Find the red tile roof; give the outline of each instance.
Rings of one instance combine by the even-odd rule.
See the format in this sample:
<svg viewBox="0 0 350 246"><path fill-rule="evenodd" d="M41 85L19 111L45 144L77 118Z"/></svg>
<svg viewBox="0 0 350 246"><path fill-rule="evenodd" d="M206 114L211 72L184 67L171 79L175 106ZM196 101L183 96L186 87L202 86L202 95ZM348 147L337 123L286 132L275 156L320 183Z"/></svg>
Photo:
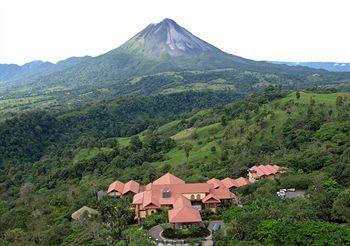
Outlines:
<svg viewBox="0 0 350 246"><path fill-rule="evenodd" d="M189 207L191 207L191 203L188 199L181 195L175 200L175 201L173 205L174 208Z"/></svg>
<svg viewBox="0 0 350 246"><path fill-rule="evenodd" d="M220 181L224 184L225 187L229 189L233 187L236 187L236 184L232 178L226 177L228 178L226 178Z"/></svg>
<svg viewBox="0 0 350 246"><path fill-rule="evenodd" d="M257 179L264 176L268 176L273 174L277 174L279 172L280 168L279 166L273 165L260 165L258 166L254 166L249 169L249 171L251 175L254 179Z"/></svg>
<svg viewBox="0 0 350 246"><path fill-rule="evenodd" d="M210 186L209 184L205 183L189 183L187 184L182 184L171 186L173 187L169 189L171 190L172 189L177 193L185 194L194 193L205 193L209 192Z"/></svg>
<svg viewBox="0 0 350 246"><path fill-rule="evenodd" d="M142 202L143 208L160 208L160 204L161 205L157 196L152 193L155 193L151 190L147 191L144 191L143 200L143 204Z"/></svg>
<svg viewBox="0 0 350 246"><path fill-rule="evenodd" d="M214 195L216 197L221 200L224 199L231 199L235 197L235 193L234 195L233 193L228 190L230 189L224 188L217 188L219 189L214 189L209 192Z"/></svg>
<svg viewBox="0 0 350 246"><path fill-rule="evenodd" d="M243 177L240 177L234 180L235 184L236 187L240 187L251 184L251 183L248 179Z"/></svg>
<svg viewBox="0 0 350 246"><path fill-rule="evenodd" d="M107 193L116 192L122 193L124 188L124 184L121 182L117 180L116 181L110 184L108 189Z"/></svg>
<svg viewBox="0 0 350 246"><path fill-rule="evenodd" d="M124 195L125 194L129 192L131 192L135 193L135 194L139 192L140 187L139 183L135 182L137 181L131 180L125 184L123 190L122 194Z"/></svg>
<svg viewBox="0 0 350 246"><path fill-rule="evenodd" d="M209 180L208 179L207 183L213 185L213 189L214 187L215 189L221 187L225 187L223 183L219 180L215 178L213 178Z"/></svg>
<svg viewBox="0 0 350 246"><path fill-rule="evenodd" d="M136 204L142 204L143 202L143 200L144 192L139 192L141 193L138 193L133 196L133 202L131 203Z"/></svg>
<svg viewBox="0 0 350 246"><path fill-rule="evenodd" d="M168 211L169 223L193 223L202 221L198 210L191 206L191 201L182 195L184 194L194 194L203 193L206 195L202 200L202 202L207 203L214 202L219 204L221 199L231 199L236 196L228 190L220 180L214 179L211 180L206 183L191 183L187 184L183 181L173 175L168 173L152 183L141 187L141 192L135 195L133 199L133 204L138 205L141 210L153 208L159 209L163 205L172 205L174 208Z"/></svg>
<svg viewBox="0 0 350 246"><path fill-rule="evenodd" d="M185 206L186 207L176 208L172 209L168 211L168 216L170 224L171 223L191 223L202 222L202 220L200 214L198 210L194 208Z"/></svg>
<svg viewBox="0 0 350 246"><path fill-rule="evenodd" d="M250 184L250 181L247 179L243 177L240 177L236 179L234 179L227 177L229 178L226 178L220 181L224 184L225 187L229 189L233 187L237 187L236 188L246 185Z"/></svg>
<svg viewBox="0 0 350 246"><path fill-rule="evenodd" d="M201 200L203 201L201 202L206 203L219 203L221 202L219 198L217 198L214 194L210 193L209 194Z"/></svg>
<svg viewBox="0 0 350 246"><path fill-rule="evenodd" d="M152 185L149 190L144 191L143 193L143 197L141 199L141 195L136 197L138 198L137 199L133 199L133 204L140 204L140 202L136 202L140 199L144 200L154 199L158 201L160 206L161 205L173 205L176 199L183 194L202 193L209 193L210 189L209 190L210 185L206 183L191 183L189 184L183 184L161 185ZM169 191L170 193L170 197L163 197L163 192L165 191ZM145 208L147 206L144 201L142 204ZM153 192L148 192L148 191L152 191Z"/></svg>
<svg viewBox="0 0 350 246"><path fill-rule="evenodd" d="M174 184L185 184L185 181L184 181L177 177L169 173L166 173L166 174L162 176L153 182L153 184L157 185Z"/></svg>

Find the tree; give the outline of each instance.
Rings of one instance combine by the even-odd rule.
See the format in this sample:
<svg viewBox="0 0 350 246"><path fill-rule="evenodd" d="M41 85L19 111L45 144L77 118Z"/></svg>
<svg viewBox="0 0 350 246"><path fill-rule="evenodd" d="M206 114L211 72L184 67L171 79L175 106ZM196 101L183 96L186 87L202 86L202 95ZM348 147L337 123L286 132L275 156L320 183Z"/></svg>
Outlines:
<svg viewBox="0 0 350 246"><path fill-rule="evenodd" d="M154 243L149 236L148 230L142 229L144 228L131 227L122 233L125 235L125 236L127 243L126 245L135 246L141 246L139 245L146 246L153 246L154 244Z"/></svg>
<svg viewBox="0 0 350 246"><path fill-rule="evenodd" d="M138 135L134 135L136 136L132 136L130 140L130 147L132 151L136 151L141 149L142 147L142 143Z"/></svg>
<svg viewBox="0 0 350 246"><path fill-rule="evenodd" d="M25 205L30 208L32 207L33 196L34 190L35 189L33 184L29 182L25 182L20 189L20 196Z"/></svg>
<svg viewBox="0 0 350 246"><path fill-rule="evenodd" d="M296 98L299 99L300 99L300 91L297 91L296 94Z"/></svg>
<svg viewBox="0 0 350 246"><path fill-rule="evenodd" d="M298 198L286 208L285 213L285 217L292 221L298 222L299 221L309 221L316 220L317 218L317 213L316 208L315 208L310 200L306 198Z"/></svg>
<svg viewBox="0 0 350 246"><path fill-rule="evenodd" d="M336 99L336 106L342 106L344 103L344 101L342 97L340 96L339 95Z"/></svg>
<svg viewBox="0 0 350 246"><path fill-rule="evenodd" d="M346 189L340 193L339 194L333 203L332 212L333 217L340 220L345 221L348 223L350 223L350 189Z"/></svg>
<svg viewBox="0 0 350 246"><path fill-rule="evenodd" d="M312 96L310 99L310 105L313 106L314 106L316 102L314 98Z"/></svg>
<svg viewBox="0 0 350 246"><path fill-rule="evenodd" d="M106 228L110 237L111 237L115 240L119 240L122 239L122 233L127 227L129 223L131 223L133 216L133 212L129 208L129 201L126 199L110 199L106 198L99 201L99 210L101 214L104 225Z"/></svg>
<svg viewBox="0 0 350 246"><path fill-rule="evenodd" d="M227 119L225 115L224 114L221 118L221 123L223 127L227 126Z"/></svg>
<svg viewBox="0 0 350 246"><path fill-rule="evenodd" d="M185 143L183 147L186 157L187 161L188 164L188 160L191 150L192 152L193 147L194 146L190 143Z"/></svg>

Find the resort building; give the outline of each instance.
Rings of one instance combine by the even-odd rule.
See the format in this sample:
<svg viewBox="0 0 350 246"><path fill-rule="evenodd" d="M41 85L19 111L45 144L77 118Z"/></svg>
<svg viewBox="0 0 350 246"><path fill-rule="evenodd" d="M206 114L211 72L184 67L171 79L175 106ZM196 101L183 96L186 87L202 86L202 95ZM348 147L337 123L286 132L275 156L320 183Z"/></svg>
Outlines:
<svg viewBox="0 0 350 246"><path fill-rule="evenodd" d="M220 181L224 184L225 188L226 187L229 189L234 188L238 188L247 185L251 184L251 183L248 179L243 177L240 177L236 179L228 178L226 178Z"/></svg>
<svg viewBox="0 0 350 246"><path fill-rule="evenodd" d="M125 184L117 180L110 185L106 195L113 197L123 197L129 195L133 196L132 208L135 212L135 220L140 220L152 214L164 209L168 210L168 219L170 224L175 228L181 228L185 226L202 225L202 219L200 213L207 209L216 212L223 206L240 205L240 202L232 191L232 189L248 185L258 180L265 178L276 178L286 171L275 165L262 165L258 166L254 166L248 170L248 178L241 177L234 179L228 177L221 180L213 178L203 183L188 183L168 172L153 182L146 185L141 185L135 181L131 180Z"/></svg>
<svg viewBox="0 0 350 246"><path fill-rule="evenodd" d="M129 194L134 194L138 193L140 189L140 184L133 180L131 180L126 183L125 184L117 180L116 181L109 185L109 187L107 193L108 196L117 197L121 197L125 196Z"/></svg>
<svg viewBox="0 0 350 246"><path fill-rule="evenodd" d="M209 209L216 213L221 206L237 204L236 197L220 180L212 179L204 183L186 183L179 178L169 173L168 173L151 183L145 186L141 187L140 192L134 195L133 200L133 204L135 207L135 219L139 220L162 209L167 208L169 223L174 225L174 227L181 227L185 225L201 224L202 220L199 212Z"/></svg>
<svg viewBox="0 0 350 246"><path fill-rule="evenodd" d="M258 180L264 179L265 178L274 179L279 178L282 173L285 173L285 170L282 170L279 166L275 165L261 165L257 166L254 166L249 169L248 170L248 177L250 182L252 183Z"/></svg>

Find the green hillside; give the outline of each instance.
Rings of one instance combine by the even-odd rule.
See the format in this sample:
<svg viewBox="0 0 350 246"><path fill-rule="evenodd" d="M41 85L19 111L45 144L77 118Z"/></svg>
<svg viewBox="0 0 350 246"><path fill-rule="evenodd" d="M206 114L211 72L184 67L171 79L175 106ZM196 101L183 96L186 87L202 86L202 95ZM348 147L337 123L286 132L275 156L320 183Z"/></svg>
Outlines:
<svg viewBox="0 0 350 246"><path fill-rule="evenodd" d="M243 207L231 207L224 209L218 214L206 214L204 218L219 219L225 221L225 229L214 236L218 245L285 245L289 243L297 245L309 245L316 241L320 245L345 245L350 242L350 218L347 212L349 208L350 168L350 93L337 93L321 94L306 91L286 93L278 87L271 87L263 93L251 95L224 105L207 106L204 110L190 110L197 97L187 101L187 105L171 112L171 120L166 121L172 104L167 96L119 101L117 107L114 103L91 106L77 111L65 111L54 114L25 115L32 125L14 124L10 119L0 124L0 138L2 158L0 173L0 237L8 244L51 244L72 245L81 244L106 245L106 237L110 237L121 245L141 245L153 245L148 240L146 229L162 220L161 215L146 220L144 224L138 226L129 221L113 217L119 224L115 227L109 223L107 217L89 219L82 223L75 223L70 220L71 213L85 205L105 211L117 205L121 212L126 208L120 200L96 202L95 191L106 189L109 183L116 179L124 181L132 179L145 184L169 171L187 181L198 182L214 177L219 178L245 176L248 168L254 165L272 163L287 168L289 172L277 181L268 180L234 191L243 202ZM294 188L306 191L310 196L291 200L280 200L275 193L281 188ZM125 129L109 123L121 121L116 115L125 116ZM190 144L192 148L187 161L183 146ZM157 111L155 106L162 101L164 111ZM35 150L35 158L27 158L26 153ZM147 125L139 125L139 118L147 119ZM185 100L179 95L171 100ZM23 139L32 140L27 144ZM10 154L16 152L16 158ZM103 113L102 108L109 109Z"/></svg>
<svg viewBox="0 0 350 246"><path fill-rule="evenodd" d="M130 94L145 95L169 94L187 92L204 92L211 91L215 92L234 93L242 95L261 92L270 86L279 85L288 90L303 89L318 87L325 88L329 90L348 90L350 81L348 74L334 73L335 74L321 72L317 75L309 76L302 71L298 71L287 73L281 70L280 72L266 70L257 72L233 68L227 69L219 69L203 71L193 71L171 72L158 73L150 75L137 76L130 79L126 79L122 84L116 83L106 84L100 83L89 86L84 79L81 86L75 87L75 83L67 84L55 84L51 86L48 80L46 85L35 89L35 86L30 89L22 87L18 90L5 90L2 97L0 89L0 115L3 117L11 117L12 113L41 109L55 109L66 108L73 109L90 103L94 101L110 100L117 97ZM97 72L93 75L99 76Z"/></svg>

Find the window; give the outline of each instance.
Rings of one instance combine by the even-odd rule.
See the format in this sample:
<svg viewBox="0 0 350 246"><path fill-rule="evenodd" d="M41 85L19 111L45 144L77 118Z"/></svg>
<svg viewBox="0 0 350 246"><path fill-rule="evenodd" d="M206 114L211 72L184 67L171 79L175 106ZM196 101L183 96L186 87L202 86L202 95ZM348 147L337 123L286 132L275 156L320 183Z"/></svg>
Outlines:
<svg viewBox="0 0 350 246"><path fill-rule="evenodd" d="M191 200L195 200L195 195L191 195L191 199L190 197Z"/></svg>
<svg viewBox="0 0 350 246"><path fill-rule="evenodd" d="M196 199L199 200L201 199L200 193L199 195L198 193Z"/></svg>

